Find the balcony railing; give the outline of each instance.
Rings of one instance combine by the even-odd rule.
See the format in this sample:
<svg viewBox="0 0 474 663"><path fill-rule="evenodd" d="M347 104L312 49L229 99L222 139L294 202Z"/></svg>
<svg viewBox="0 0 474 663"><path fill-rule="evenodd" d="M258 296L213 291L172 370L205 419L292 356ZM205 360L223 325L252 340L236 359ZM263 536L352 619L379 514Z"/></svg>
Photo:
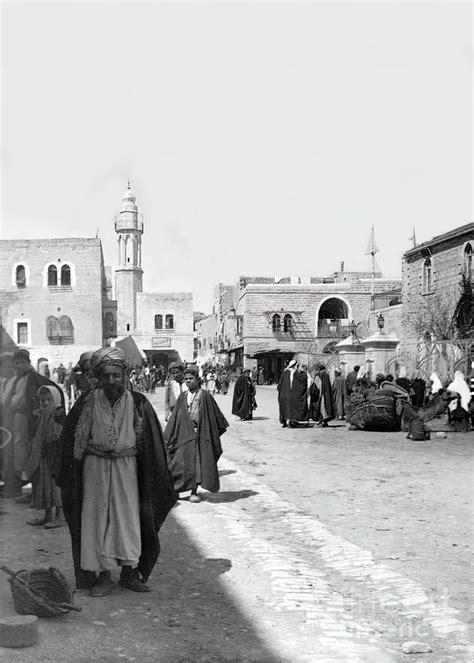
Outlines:
<svg viewBox="0 0 474 663"><path fill-rule="evenodd" d="M318 320L318 337L325 338L342 339L348 337L350 334L350 329L348 325L349 321L343 320L336 320L332 321L322 320Z"/></svg>

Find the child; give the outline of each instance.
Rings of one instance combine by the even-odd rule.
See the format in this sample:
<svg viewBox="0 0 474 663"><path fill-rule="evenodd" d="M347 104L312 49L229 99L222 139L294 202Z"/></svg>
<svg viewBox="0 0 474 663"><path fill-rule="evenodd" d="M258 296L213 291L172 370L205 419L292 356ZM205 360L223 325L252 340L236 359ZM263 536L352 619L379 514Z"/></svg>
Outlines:
<svg viewBox="0 0 474 663"><path fill-rule="evenodd" d="M45 513L43 518L27 521L29 525L38 526L44 525L46 529L50 529L62 526L64 521L60 491L53 478L53 463L57 448L65 413L61 406L61 396L58 387L44 385L39 388L38 392L40 408L34 412L38 417L38 424L27 465L26 471L32 482L32 505L37 509L44 509ZM53 508L57 511L53 517Z"/></svg>

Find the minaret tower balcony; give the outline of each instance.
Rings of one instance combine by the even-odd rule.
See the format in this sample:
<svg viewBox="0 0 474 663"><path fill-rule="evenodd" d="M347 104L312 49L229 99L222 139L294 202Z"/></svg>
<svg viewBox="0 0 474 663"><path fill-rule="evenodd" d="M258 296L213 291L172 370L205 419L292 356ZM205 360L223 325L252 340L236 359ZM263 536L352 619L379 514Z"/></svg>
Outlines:
<svg viewBox="0 0 474 663"><path fill-rule="evenodd" d="M135 212L123 211L115 215L115 231L118 233L122 233L133 232L142 234L144 231L144 226L142 214Z"/></svg>

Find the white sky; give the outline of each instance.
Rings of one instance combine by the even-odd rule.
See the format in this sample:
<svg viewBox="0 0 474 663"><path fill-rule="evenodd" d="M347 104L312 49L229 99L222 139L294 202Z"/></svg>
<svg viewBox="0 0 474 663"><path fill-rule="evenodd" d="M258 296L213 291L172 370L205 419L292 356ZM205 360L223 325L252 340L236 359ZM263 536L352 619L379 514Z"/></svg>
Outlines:
<svg viewBox="0 0 474 663"><path fill-rule="evenodd" d="M401 254L409 248L413 224L420 242L472 220L471 61L472 24L470 3L205 3L2 3L2 238L94 236L99 227L107 263L115 266L117 254L113 223L129 176L145 221L143 261L145 291L193 290L195 310L211 310L213 286L219 282L235 283L239 275L329 275L344 259L346 269L369 269L370 259L364 255L371 225L375 223L379 265L386 276L399 276Z"/></svg>

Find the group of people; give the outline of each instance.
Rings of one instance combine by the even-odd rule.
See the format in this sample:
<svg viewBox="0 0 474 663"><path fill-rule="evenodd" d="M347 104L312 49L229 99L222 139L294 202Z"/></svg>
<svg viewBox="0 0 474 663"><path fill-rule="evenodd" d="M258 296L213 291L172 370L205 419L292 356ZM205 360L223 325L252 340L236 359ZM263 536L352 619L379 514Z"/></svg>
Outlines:
<svg viewBox="0 0 474 663"><path fill-rule="evenodd" d="M338 416L344 417L343 409L336 411L335 400L335 389L325 365L321 361L315 365L313 375L308 372L307 366L299 364L294 358L288 364L281 376L278 385L278 398L280 422L283 428L292 428L300 426L304 422L308 423L311 418L322 427L327 427L329 422Z"/></svg>
<svg viewBox="0 0 474 663"><path fill-rule="evenodd" d="M158 532L171 508L175 505L180 493L190 491L190 502L200 502L199 486L210 491L219 491L218 460L222 452L220 439L229 425L211 394L202 388L197 366L173 366L173 381L179 385L168 405L167 421L164 431L148 397L131 389L128 366L122 351L117 348L106 348L81 355L77 366L78 396L67 415L62 387L33 370L27 350L1 355L1 410L3 498L14 498L44 510L44 516L28 522L32 525L61 526L64 517L69 527L77 588L89 590L91 596L105 596L120 586L138 592L150 591L147 580L157 560L160 548ZM32 494L22 495L22 485L32 483ZM120 569L119 583L113 582L112 571Z"/></svg>
<svg viewBox="0 0 474 663"><path fill-rule="evenodd" d="M32 367L28 351L23 349L0 355L0 420L3 498L11 498L44 512L40 517L26 520L33 527L56 528L66 522L69 527L77 588L88 589L92 596L104 596L121 586L136 592L149 592L147 581L157 560L160 548L158 533L169 512L181 494L189 492L189 502L199 503L202 498L199 487L215 493L220 487L217 463L222 453L221 438L229 425L213 396L216 390L212 385L222 373L207 372L204 382L197 366L174 362L169 365L169 378L165 388L165 425L163 429L150 400L134 388L133 376L122 351L117 348L106 348L82 354L74 370L75 400L68 412L63 386L36 372ZM332 382L324 363L317 363L311 376L305 366L292 359L283 372L278 384L279 417L283 428L299 426L312 419L325 428L333 418L344 418L346 405L354 392L361 388L375 388L390 381L390 376L378 374L373 381L356 367L344 378L337 369ZM257 406L255 382L250 369L246 368L236 380L231 412L245 422L251 420ZM401 370L394 382L409 394L414 403L425 403L426 392L440 389L443 385L434 374L428 385L418 376L409 382ZM461 373L457 372L448 388L460 395L449 415L455 419L460 410L470 412L471 392ZM32 484L32 492L24 496L22 486ZM111 577L114 569L120 569L119 583Z"/></svg>
<svg viewBox="0 0 474 663"><path fill-rule="evenodd" d="M426 406L434 395L438 393L440 389L446 389L457 394L457 398L453 399L448 405L448 421L454 431L466 432L474 427L474 392L469 385L461 370L455 370L453 380L446 379L443 383L436 373L432 373L428 380L423 379L419 370L408 379L405 367L401 366L396 377L391 374L377 373L373 379L357 365L353 369L345 379L345 387L344 391L348 407L352 394L358 391L377 390L393 384L399 388L413 406L420 408Z"/></svg>
<svg viewBox="0 0 474 663"><path fill-rule="evenodd" d="M444 387L458 394L457 398L449 404L448 419L453 429L458 431L469 430L474 426L474 401L471 389L461 371L455 371L453 380L443 385L434 373L427 382L422 378L419 372L408 378L404 367L400 367L397 378L390 374L377 373L373 378L357 365L344 377L339 367L334 370L334 376L331 380L325 365L321 362L316 363L311 376L305 365L298 364L296 360L291 360L281 375L278 385L278 399L281 424L283 428L307 425L311 418L323 427L327 427L329 422L334 419L344 419L350 410L351 395L359 390L376 389L391 383L403 390L412 405L419 407L426 405L432 395Z"/></svg>
<svg viewBox="0 0 474 663"><path fill-rule="evenodd" d="M228 368L220 366L202 370L202 380L205 387L212 395L219 393L223 395L227 395L231 380L231 374Z"/></svg>
<svg viewBox="0 0 474 663"><path fill-rule="evenodd" d="M150 366L147 362L141 367L137 367L130 370L129 377L132 388L137 391L154 394L156 390L156 387L165 385L166 373L165 367L161 364L157 366L154 365Z"/></svg>

